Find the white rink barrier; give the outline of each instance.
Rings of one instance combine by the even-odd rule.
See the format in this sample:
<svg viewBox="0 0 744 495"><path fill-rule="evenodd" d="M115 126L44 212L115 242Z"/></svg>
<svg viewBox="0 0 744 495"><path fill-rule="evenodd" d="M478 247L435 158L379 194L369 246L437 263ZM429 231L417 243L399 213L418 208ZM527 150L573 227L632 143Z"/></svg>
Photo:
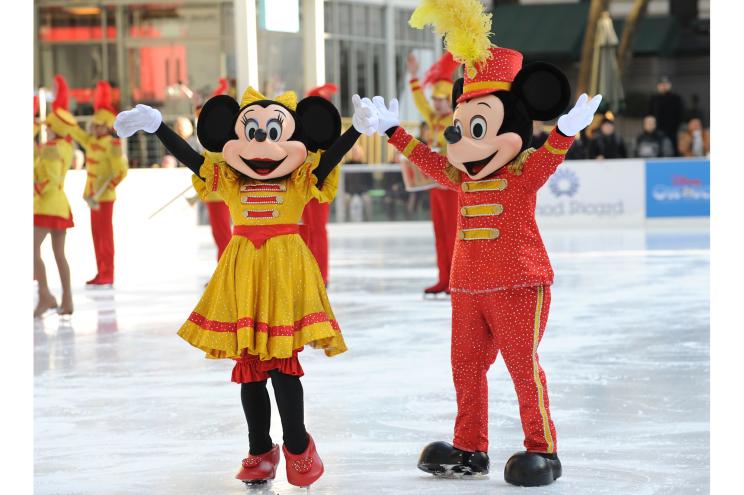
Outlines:
<svg viewBox="0 0 744 495"><path fill-rule="evenodd" d="M542 227L586 227L591 228L642 227L648 217L683 217L690 216L707 217L707 210L701 207L694 209L687 203L700 199L692 193L701 188L704 198L709 201L708 171L710 163L704 160L669 159L651 162L639 159L585 160L564 162L539 191L536 211L538 222ZM114 210L116 232L126 236L135 233L146 235L167 225L168 229L193 228L197 221L197 211L184 199L195 194L193 188L151 219L149 215L190 186L192 173L186 168L171 169L132 169L117 189L118 200ZM86 171L69 171L65 186L71 205L76 226L89 230L89 210L82 197L86 175ZM354 165L342 168L342 180L339 188L342 192L347 173L373 173L400 174L400 168L394 164L364 166ZM650 198L656 202L661 186L680 189L679 205L646 205Z"/></svg>
<svg viewBox="0 0 744 495"><path fill-rule="evenodd" d="M589 160L569 161L562 163L538 193L536 215L539 225L545 227L605 227L643 225L645 221L645 161L632 159L626 160L607 160L599 161Z"/></svg>

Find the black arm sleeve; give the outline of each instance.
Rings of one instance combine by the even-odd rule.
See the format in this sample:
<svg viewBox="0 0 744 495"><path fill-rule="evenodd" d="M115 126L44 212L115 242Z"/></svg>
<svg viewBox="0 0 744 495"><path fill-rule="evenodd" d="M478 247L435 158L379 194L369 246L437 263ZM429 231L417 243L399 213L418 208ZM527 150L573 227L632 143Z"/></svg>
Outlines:
<svg viewBox="0 0 744 495"><path fill-rule="evenodd" d="M321 187L325 179L333 169L341 161L343 157L352 147L361 134L352 126L335 141L327 151L322 154L318 167L313 172L316 176L318 180L317 186Z"/></svg>
<svg viewBox="0 0 744 495"><path fill-rule="evenodd" d="M155 133L160 140L170 153L179 161L189 168L195 175L199 176L199 170L204 160L203 156L195 151L191 146L164 123L161 123Z"/></svg>

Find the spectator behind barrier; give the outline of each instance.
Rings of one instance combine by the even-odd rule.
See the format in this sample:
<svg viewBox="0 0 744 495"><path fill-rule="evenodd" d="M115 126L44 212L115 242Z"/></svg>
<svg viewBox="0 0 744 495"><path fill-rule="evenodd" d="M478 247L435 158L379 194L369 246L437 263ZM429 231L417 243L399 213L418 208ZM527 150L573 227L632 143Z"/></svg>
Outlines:
<svg viewBox="0 0 744 495"><path fill-rule="evenodd" d="M657 82L657 94L652 97L650 101L649 113L656 118L658 127L672 141L673 149L677 150L677 136L684 117L684 104L682 98L671 90L672 86L668 77L664 76Z"/></svg>
<svg viewBox="0 0 744 495"><path fill-rule="evenodd" d="M650 114L643 118L643 131L636 139L635 153L638 158L652 158L669 157L674 156L674 151L672 141L661 131L657 127L656 118Z"/></svg>
<svg viewBox="0 0 744 495"><path fill-rule="evenodd" d="M605 116L602 120L600 126L600 132L595 134L589 144L589 158L596 159L605 159L626 158L627 154L624 142L616 132L614 120L610 116Z"/></svg>
<svg viewBox="0 0 744 495"><path fill-rule="evenodd" d="M574 141L568 151L566 155L566 160L582 160L588 158L588 151L586 143L588 142L588 139L582 130L576 137Z"/></svg>
<svg viewBox="0 0 744 495"><path fill-rule="evenodd" d="M545 132L544 126L544 122L537 120L533 121L533 131L531 140L530 147L538 149L547 141L548 137L548 133Z"/></svg>
<svg viewBox="0 0 744 495"><path fill-rule="evenodd" d="M372 213L372 206L369 191L373 185L373 178L371 173L362 172L344 173L345 187L345 193L344 204L348 214L347 218L353 222L371 221ZM364 150L358 142L354 144L348 155L349 159L344 163L349 164L364 164Z"/></svg>
<svg viewBox="0 0 744 495"><path fill-rule="evenodd" d="M710 138L708 129L704 129L700 118L691 118L687 124L686 130L680 133L678 139L678 151L681 156L690 157L697 157L708 156L710 151Z"/></svg>

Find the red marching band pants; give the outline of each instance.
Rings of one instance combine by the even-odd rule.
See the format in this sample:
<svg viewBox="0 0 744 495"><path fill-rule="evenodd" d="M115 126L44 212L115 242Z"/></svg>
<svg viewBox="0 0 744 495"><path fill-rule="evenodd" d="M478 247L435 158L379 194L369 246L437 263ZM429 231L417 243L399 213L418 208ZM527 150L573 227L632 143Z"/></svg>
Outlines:
<svg viewBox="0 0 744 495"><path fill-rule="evenodd" d="M219 260L222 254L226 248L232 236L231 220L229 208L223 201L207 201L205 204L207 208L212 234L217 247L217 259Z"/></svg>
<svg viewBox="0 0 744 495"><path fill-rule="evenodd" d="M106 282L112 282L114 277L114 239L112 219L114 201L100 201L98 209L90 209L91 228L97 267L97 275L100 280Z"/></svg>
<svg viewBox="0 0 744 495"><path fill-rule="evenodd" d="M462 450L488 452L488 386L486 374L500 350L516 391L526 447L529 452L550 453L556 452L556 431L550 415L547 384L545 374L539 363L537 349L545 329L551 297L549 285L501 290L485 293L473 294L456 291L452 292L452 332L451 359L458 409L455 425L454 446Z"/></svg>
<svg viewBox="0 0 744 495"><path fill-rule="evenodd" d="M329 252L327 230L326 226L329 220L330 208L330 203L321 203L316 199L311 199L306 205L303 211L302 218L302 225L300 225L300 234L315 258L319 267L324 282L327 286L328 280L328 266Z"/></svg>
<svg viewBox="0 0 744 495"><path fill-rule="evenodd" d="M438 283L448 287L450 274L451 264L457 232L458 204L458 192L438 188L430 189L430 208L434 231L437 262L439 273L439 279Z"/></svg>

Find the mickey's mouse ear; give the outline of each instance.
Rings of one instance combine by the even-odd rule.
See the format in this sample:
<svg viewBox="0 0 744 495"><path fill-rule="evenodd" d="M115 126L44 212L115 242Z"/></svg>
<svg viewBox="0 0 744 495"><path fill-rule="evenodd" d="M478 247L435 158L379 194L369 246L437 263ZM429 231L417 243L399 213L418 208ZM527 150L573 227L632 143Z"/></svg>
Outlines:
<svg viewBox="0 0 744 495"><path fill-rule="evenodd" d="M512 85L511 91L523 102L531 119L536 120L551 120L561 115L569 104L570 96L570 86L568 80L561 70L551 64L544 62L536 62L524 66L517 75Z"/></svg>

